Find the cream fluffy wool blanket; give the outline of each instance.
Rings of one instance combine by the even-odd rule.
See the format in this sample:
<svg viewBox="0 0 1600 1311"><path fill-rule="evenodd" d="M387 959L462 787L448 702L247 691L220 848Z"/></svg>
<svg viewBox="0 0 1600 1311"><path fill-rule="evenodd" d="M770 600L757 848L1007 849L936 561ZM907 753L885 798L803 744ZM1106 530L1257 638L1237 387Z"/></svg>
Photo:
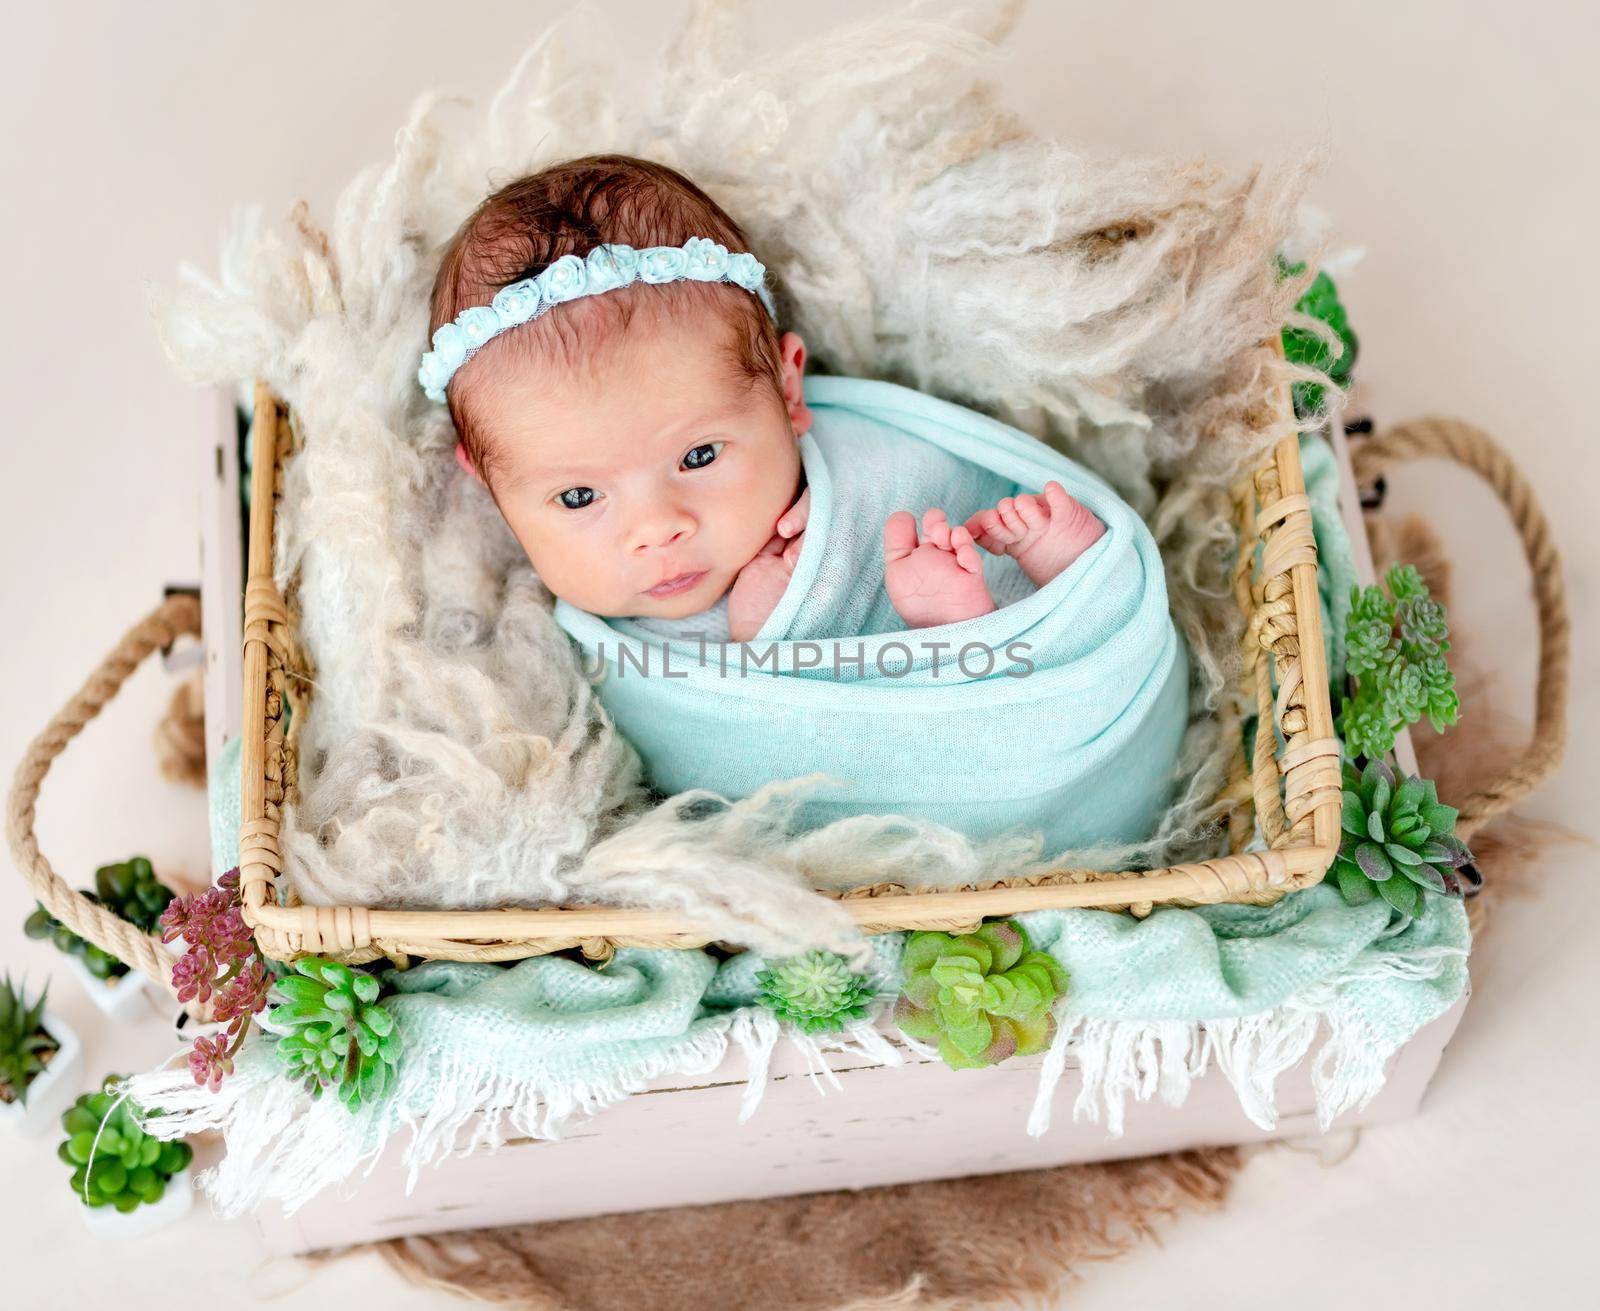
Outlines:
<svg viewBox="0 0 1600 1311"><path fill-rule="evenodd" d="M976 844L936 825L865 816L796 836L786 826L802 783L782 783L730 808L662 802L643 787L637 759L601 711L542 588L485 493L455 469L448 413L424 399L415 379L439 251L466 214L494 186L559 159L602 150L653 156L691 175L744 225L776 284L782 322L803 334L821 371L890 379L988 412L1054 444L1101 473L1150 523L1167 563L1175 611L1196 658L1184 791L1152 841L1134 849L1083 853L1084 864L1189 857L1216 849L1210 809L1226 760L1213 719L1234 678L1239 624L1226 581L1232 530L1223 489L1285 431L1263 425L1259 397L1297 373L1261 345L1288 319L1305 278L1279 282L1273 256L1293 239L1304 164L1227 180L1201 162L1097 157L1024 130L985 84L1011 17L1008 6L876 18L782 50L746 51L730 3L700 3L645 84L610 63L581 23L545 36L484 109L428 94L399 131L393 158L349 183L325 232L303 214L269 229L254 208L239 212L214 277L186 267L155 307L165 349L189 379L221 385L260 377L291 407L303 447L285 467L274 571L302 615L298 636L314 668L314 700L301 737L299 805L285 810L286 875L306 902L456 908L584 901L690 911L713 937L780 954L813 944L851 950L855 933L838 905L808 890L885 881L955 885L1044 870L1039 843L1025 838Z"/></svg>

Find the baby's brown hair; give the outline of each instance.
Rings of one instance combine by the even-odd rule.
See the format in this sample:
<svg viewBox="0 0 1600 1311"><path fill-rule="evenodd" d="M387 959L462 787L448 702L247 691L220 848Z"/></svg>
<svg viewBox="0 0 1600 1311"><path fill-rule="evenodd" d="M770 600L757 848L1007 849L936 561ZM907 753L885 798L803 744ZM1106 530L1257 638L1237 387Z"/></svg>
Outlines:
<svg viewBox="0 0 1600 1311"><path fill-rule="evenodd" d="M750 249L746 234L727 212L684 175L662 164L631 156L605 153L568 160L512 182L487 197L462 224L445 249L433 288L429 332L453 320L466 308L488 304L503 286L535 276L565 254L581 254L605 242L636 246L681 245L692 236L708 237L737 254ZM653 286L647 299L611 294L584 299L538 319L535 333L509 334L542 351L560 350L569 363L578 363L580 346L593 349L598 334L624 330L641 304L661 313L699 306L712 308L730 329L730 363L753 385L768 381L781 392L782 376L778 330L755 296L730 284L684 281ZM487 481L498 455L474 406L472 389L453 386L446 396L453 422L473 464Z"/></svg>

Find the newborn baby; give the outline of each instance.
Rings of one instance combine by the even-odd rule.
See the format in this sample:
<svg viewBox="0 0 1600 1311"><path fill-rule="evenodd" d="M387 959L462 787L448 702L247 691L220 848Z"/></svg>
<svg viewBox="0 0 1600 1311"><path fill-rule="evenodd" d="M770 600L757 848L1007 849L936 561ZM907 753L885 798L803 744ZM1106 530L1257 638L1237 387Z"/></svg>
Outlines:
<svg viewBox="0 0 1600 1311"><path fill-rule="evenodd" d="M1146 525L1105 483L1033 437L969 409L888 381L805 374L806 348L798 333L780 330L761 267L738 225L686 177L647 160L601 155L560 164L507 186L479 205L448 246L433 290L433 342L418 377L430 399L447 402L459 437L457 460L488 489L555 602L554 617L592 665L600 699L662 793L747 798L779 780L795 780L796 820L806 828L864 814L930 820L973 837L1031 831L1060 851L1148 837L1169 798L1187 714L1187 661L1167 607L1162 561Z"/></svg>
<svg viewBox="0 0 1600 1311"><path fill-rule="evenodd" d="M635 617L671 632L673 621L704 615L709 635L745 643L757 635L787 589L803 543L810 503L797 443L813 425L803 386L806 348L798 333L779 332L759 266L736 222L687 178L661 165L620 155L572 160L511 184L484 201L460 229L444 256L432 297L433 344L418 376L431 397L447 400L459 437L457 458L490 492L545 586L557 597L592 615ZM896 511L883 524L883 581L894 610L910 629L958 623L996 609L978 551L1009 555L1038 588L1056 578L1102 535L1103 525L1053 480L1039 492L1006 497L953 525L935 504Z"/></svg>

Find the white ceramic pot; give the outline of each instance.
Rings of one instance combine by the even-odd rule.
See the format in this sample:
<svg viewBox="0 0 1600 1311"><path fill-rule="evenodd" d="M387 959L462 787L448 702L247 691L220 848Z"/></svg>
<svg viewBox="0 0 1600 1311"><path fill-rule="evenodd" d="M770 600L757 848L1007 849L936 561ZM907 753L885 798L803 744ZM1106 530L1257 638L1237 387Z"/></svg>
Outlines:
<svg viewBox="0 0 1600 1311"><path fill-rule="evenodd" d="M148 1012L149 1005L147 985L149 981L141 971L132 968L114 980L101 979L92 974L78 957L69 955L65 958L69 969L78 979L97 1007L107 1016L114 1019L125 1019L135 1015L142 1016Z"/></svg>
<svg viewBox="0 0 1600 1311"><path fill-rule="evenodd" d="M192 1164L171 1178L160 1201L152 1205L142 1204L130 1212L123 1213L110 1206L91 1207L80 1204L79 1209L90 1232L102 1238L118 1240L138 1238L165 1227L188 1214L193 1205Z"/></svg>
<svg viewBox="0 0 1600 1311"><path fill-rule="evenodd" d="M58 1014L46 1007L42 1019L44 1030L58 1043L58 1049L45 1068L30 1084L25 1102L0 1103L0 1121L13 1131L33 1138L60 1132L59 1117L71 1104L80 1090L84 1068L83 1049L77 1035Z"/></svg>

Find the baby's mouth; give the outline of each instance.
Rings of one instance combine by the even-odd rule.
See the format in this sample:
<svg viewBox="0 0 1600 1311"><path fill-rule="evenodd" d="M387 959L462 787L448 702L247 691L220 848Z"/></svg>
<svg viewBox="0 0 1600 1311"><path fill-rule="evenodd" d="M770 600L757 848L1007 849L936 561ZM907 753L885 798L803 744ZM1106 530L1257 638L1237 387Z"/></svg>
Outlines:
<svg viewBox="0 0 1600 1311"><path fill-rule="evenodd" d="M698 584L706 575L707 571L702 570L680 574L663 581L648 589L646 594L653 597L667 597L687 591Z"/></svg>

